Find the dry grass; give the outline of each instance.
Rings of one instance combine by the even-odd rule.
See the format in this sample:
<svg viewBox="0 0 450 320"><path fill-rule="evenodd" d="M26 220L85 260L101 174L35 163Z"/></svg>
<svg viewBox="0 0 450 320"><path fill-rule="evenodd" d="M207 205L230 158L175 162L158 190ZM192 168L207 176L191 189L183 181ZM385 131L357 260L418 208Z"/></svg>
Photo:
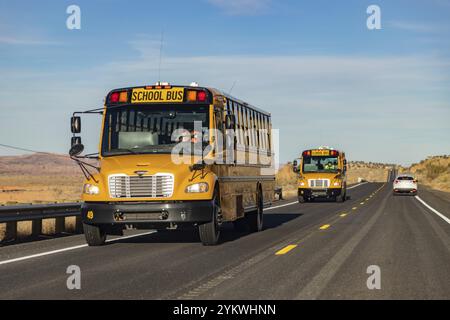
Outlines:
<svg viewBox="0 0 450 320"><path fill-rule="evenodd" d="M351 162L348 164L347 179L347 183L352 184L356 183L361 179L371 182L386 182L388 177L388 173L392 166L389 165L382 164L364 163L358 162L358 163Z"/></svg>
<svg viewBox="0 0 450 320"><path fill-rule="evenodd" d="M10 157L0 157L0 203L6 204L23 203L69 202L78 200L80 199L83 176L77 165L70 159L64 156L54 155L32 154L34 155Z"/></svg>
<svg viewBox="0 0 450 320"><path fill-rule="evenodd" d="M83 177L79 175L64 176L54 175L26 176L2 175L0 178L0 203L8 204L19 203L35 203L58 202L66 202L75 201L80 199Z"/></svg>
<svg viewBox="0 0 450 320"><path fill-rule="evenodd" d="M282 187L283 196L284 198L288 198L295 197L297 193L297 174L293 172L291 164L286 164L282 166L281 166L276 175L276 185Z"/></svg>
<svg viewBox="0 0 450 320"><path fill-rule="evenodd" d="M435 156L422 161L418 164L414 164L407 168L400 168L400 172L409 172L415 174L416 178L418 178L420 184L422 184L434 189L447 192L450 192L450 156Z"/></svg>

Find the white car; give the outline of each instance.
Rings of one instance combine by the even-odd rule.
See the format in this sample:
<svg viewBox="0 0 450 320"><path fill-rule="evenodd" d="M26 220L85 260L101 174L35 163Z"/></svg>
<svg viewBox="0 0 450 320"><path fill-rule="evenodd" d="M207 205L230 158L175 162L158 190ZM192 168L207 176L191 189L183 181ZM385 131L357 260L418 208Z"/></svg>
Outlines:
<svg viewBox="0 0 450 320"><path fill-rule="evenodd" d="M404 194L417 195L418 186L417 182L418 182L413 175L409 174L399 174L395 179L393 183L393 193L394 195L402 193Z"/></svg>

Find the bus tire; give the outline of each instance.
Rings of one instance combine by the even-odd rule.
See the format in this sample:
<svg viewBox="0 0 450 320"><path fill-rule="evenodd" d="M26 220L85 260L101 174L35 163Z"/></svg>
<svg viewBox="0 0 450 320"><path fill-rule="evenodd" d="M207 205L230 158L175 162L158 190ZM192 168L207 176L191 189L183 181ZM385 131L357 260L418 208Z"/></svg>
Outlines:
<svg viewBox="0 0 450 320"><path fill-rule="evenodd" d="M340 195L336 197L335 196L335 201L341 203L345 201L344 195Z"/></svg>
<svg viewBox="0 0 450 320"><path fill-rule="evenodd" d="M212 219L210 222L199 225L198 227L200 239L203 245L208 246L216 245L218 243L220 234L219 216L220 214L220 199L217 187L214 192L214 195L212 200L213 204L213 208Z"/></svg>
<svg viewBox="0 0 450 320"><path fill-rule="evenodd" d="M263 230L263 196L260 188L258 188L257 201L257 208L255 211L248 213L247 217L246 218L248 223L248 227L250 232L258 232Z"/></svg>
<svg viewBox="0 0 450 320"><path fill-rule="evenodd" d="M105 244L106 238L106 232L99 226L83 223L83 228L86 241L89 246L100 246Z"/></svg>
<svg viewBox="0 0 450 320"><path fill-rule="evenodd" d="M305 198L301 196L298 196L298 202L301 203L305 203Z"/></svg>

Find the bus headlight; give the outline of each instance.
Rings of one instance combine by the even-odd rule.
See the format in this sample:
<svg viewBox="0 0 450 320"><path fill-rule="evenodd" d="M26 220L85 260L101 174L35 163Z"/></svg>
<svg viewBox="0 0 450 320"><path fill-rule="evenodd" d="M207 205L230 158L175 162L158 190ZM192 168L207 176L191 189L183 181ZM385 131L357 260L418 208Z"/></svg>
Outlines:
<svg viewBox="0 0 450 320"><path fill-rule="evenodd" d="M305 186L305 182L300 182L300 186Z"/></svg>
<svg viewBox="0 0 450 320"><path fill-rule="evenodd" d="M341 182L339 181L335 181L333 184L333 186L337 186L336 187L341 185Z"/></svg>
<svg viewBox="0 0 450 320"><path fill-rule="evenodd" d="M209 188L209 187L208 183L204 182L202 182L198 183L192 184L186 187L185 192L188 193L203 193L208 192Z"/></svg>
<svg viewBox="0 0 450 320"><path fill-rule="evenodd" d="M83 189L83 193L90 195L95 195L99 194L100 191L98 186L90 184L84 184Z"/></svg>

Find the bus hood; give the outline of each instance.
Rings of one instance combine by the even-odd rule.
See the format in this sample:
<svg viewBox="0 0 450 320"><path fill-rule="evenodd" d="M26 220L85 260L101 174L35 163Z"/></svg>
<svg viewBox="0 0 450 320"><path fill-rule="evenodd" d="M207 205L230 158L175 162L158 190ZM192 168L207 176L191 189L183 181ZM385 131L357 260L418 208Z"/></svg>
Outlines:
<svg viewBox="0 0 450 320"><path fill-rule="evenodd" d="M107 201L128 201L137 199L141 201L146 200L207 200L211 198L216 177L208 167L204 170L204 174L198 174L198 171L191 171L190 166L201 161L200 157L193 157L186 163L177 164L172 161L171 154L141 154L137 155L124 155L102 158L100 162L101 172L95 176L99 178L98 183L101 192L96 195L91 195L83 194L83 200L92 202ZM109 178L114 175L122 175L135 176L139 175L146 176L157 174L163 174L173 175L174 179L173 190L172 196L166 197L156 197L152 198L148 197L123 198L111 197L109 186ZM205 182L212 187L207 192L195 194L188 194L184 191L187 186L199 182ZM93 183L89 180L84 183Z"/></svg>
<svg viewBox="0 0 450 320"><path fill-rule="evenodd" d="M106 157L101 160L101 165L102 175L107 176L113 174L118 174L135 175L139 174L150 175L158 173L170 173L175 174L188 173L190 172L189 167L196 162L201 161L200 157L190 157L191 162L177 164L172 161L171 154L158 154L144 155L138 154L140 155L125 155L110 157Z"/></svg>
<svg viewBox="0 0 450 320"><path fill-rule="evenodd" d="M342 177L342 174L336 173L303 173L300 175L306 179L334 179Z"/></svg>

